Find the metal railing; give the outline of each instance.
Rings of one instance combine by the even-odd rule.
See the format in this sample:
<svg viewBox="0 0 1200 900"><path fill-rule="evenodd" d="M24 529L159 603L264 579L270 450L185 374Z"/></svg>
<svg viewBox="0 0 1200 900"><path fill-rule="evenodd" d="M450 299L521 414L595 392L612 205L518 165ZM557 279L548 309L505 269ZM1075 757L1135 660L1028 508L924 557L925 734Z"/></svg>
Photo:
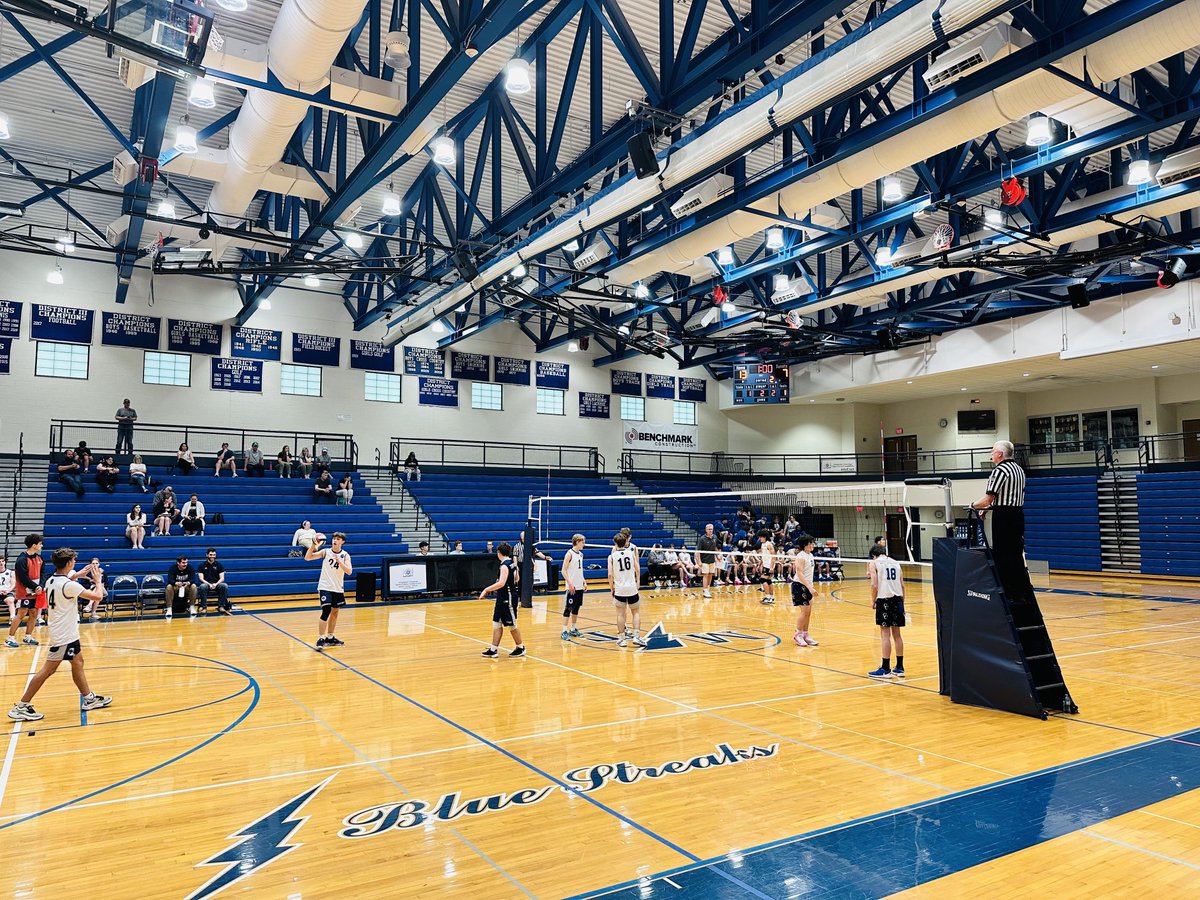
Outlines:
<svg viewBox="0 0 1200 900"><path fill-rule="evenodd" d="M326 447L335 463L357 469L358 449L352 435L299 429L289 430L253 429L199 425L161 424L139 422L134 426L133 437L134 452L143 455L174 457L180 444L186 443L203 468L203 456L214 456L223 442L228 442L241 459L254 442L258 442L267 462L273 463L282 445L287 445L297 457L301 448L308 445L314 456ZM74 448L84 440L94 456L109 453L108 449L115 446L116 422L53 419L51 423L49 447L51 454Z"/></svg>
<svg viewBox="0 0 1200 900"><path fill-rule="evenodd" d="M477 467L569 471L599 473L604 472L605 460L596 447L487 441L448 440L429 438L392 437L390 444L389 461L393 474L399 470L410 452L415 454L421 467Z"/></svg>
<svg viewBox="0 0 1200 900"><path fill-rule="evenodd" d="M24 451L23 446L24 433L20 432L19 437L17 464L12 478L11 507L6 515L3 545L4 553L7 558L10 551L10 544L19 522L18 513L18 499L23 488Z"/></svg>
<svg viewBox="0 0 1200 900"><path fill-rule="evenodd" d="M727 479L731 477L752 477L757 479L816 478L878 478L883 475L901 477L955 473L985 473L991 470L991 446L985 448L881 453L772 454L702 453L685 453L666 451L624 451L619 462L622 473L641 474L711 476Z"/></svg>
<svg viewBox="0 0 1200 900"><path fill-rule="evenodd" d="M1138 466L1143 471L1149 471L1155 468L1168 467L1186 468L1192 466L1200 468L1200 433L1192 432L1186 432L1147 436L1143 436L1140 440L1138 450Z"/></svg>

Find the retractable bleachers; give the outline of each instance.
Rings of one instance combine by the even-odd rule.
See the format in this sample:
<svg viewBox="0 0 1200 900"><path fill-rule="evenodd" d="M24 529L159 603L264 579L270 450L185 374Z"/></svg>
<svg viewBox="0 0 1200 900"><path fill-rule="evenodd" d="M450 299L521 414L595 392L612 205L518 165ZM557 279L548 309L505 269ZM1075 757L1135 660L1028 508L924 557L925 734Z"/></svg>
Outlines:
<svg viewBox="0 0 1200 900"><path fill-rule="evenodd" d="M1200 493L1200 472L1140 473L1137 478L1141 556L1141 570L1145 573L1200 578L1200 514L1195 506Z"/></svg>
<svg viewBox="0 0 1200 900"><path fill-rule="evenodd" d="M1100 526L1096 476L1031 477L1027 482L1025 507L1026 527L1026 553L1029 558L1047 561L1051 569L1078 571L1101 571Z"/></svg>
<svg viewBox="0 0 1200 900"><path fill-rule="evenodd" d="M671 495L657 498L659 502L699 534L703 532L706 525L712 523L719 531L722 517L727 517L735 523L737 509L745 504L745 500L736 495L725 498L679 497L680 494L722 491L727 490L720 481L691 481L661 480L636 478L635 482L646 494Z"/></svg>
<svg viewBox="0 0 1200 900"><path fill-rule="evenodd" d="M48 485L44 533L46 550L66 545L75 548L83 561L97 555L104 565L109 583L118 575L165 574L180 553L186 553L192 565L198 567L208 546L215 547L224 565L232 599L245 599L315 593L317 564L288 556L292 535L304 519L311 520L314 528L328 534L338 530L346 532L356 571L380 570L383 556L407 553L408 548L357 473L353 473L355 496L351 506L315 502L312 497L313 480L266 477L213 478L210 474L166 475L161 468L151 468L151 476L174 488L181 508L194 491L206 508L207 527L204 536L184 537L177 525L170 536L154 537L151 512L153 492L142 494L135 486L121 482L113 495L100 490L92 475L83 476L87 495L80 500L51 474ZM141 503L149 519L144 550L133 550L125 536L125 517L134 503ZM211 524L215 512L224 515L226 524Z"/></svg>
<svg viewBox="0 0 1200 900"><path fill-rule="evenodd" d="M466 552L483 552L487 541L512 543L518 539L526 523L529 497L546 495L596 497L619 494L617 489L603 477L533 476L497 472L486 474L426 473L421 481L407 483L407 487L436 528L451 540L462 540ZM634 502L632 497L621 496L617 499L597 500L553 501L543 509L540 540L569 541L573 532L585 533L589 543L605 544L622 526L632 528L635 543L646 549L655 541L668 543L674 539L664 526ZM563 548L559 548L552 556L561 561Z"/></svg>

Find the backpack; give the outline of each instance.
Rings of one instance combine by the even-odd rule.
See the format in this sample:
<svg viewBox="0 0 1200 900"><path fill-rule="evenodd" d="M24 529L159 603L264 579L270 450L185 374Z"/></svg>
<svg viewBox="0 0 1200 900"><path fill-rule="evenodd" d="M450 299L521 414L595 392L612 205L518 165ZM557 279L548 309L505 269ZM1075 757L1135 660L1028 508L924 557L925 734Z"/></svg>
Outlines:
<svg viewBox="0 0 1200 900"><path fill-rule="evenodd" d="M211 518L210 523L214 525L225 524L226 522L224 515L220 512L215 512Z"/></svg>

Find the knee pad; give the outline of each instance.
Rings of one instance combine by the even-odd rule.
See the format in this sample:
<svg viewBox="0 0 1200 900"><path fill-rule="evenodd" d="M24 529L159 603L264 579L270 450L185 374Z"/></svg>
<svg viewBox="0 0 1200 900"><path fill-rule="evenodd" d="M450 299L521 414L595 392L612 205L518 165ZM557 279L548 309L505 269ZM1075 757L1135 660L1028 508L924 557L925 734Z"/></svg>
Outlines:
<svg viewBox="0 0 1200 900"><path fill-rule="evenodd" d="M321 611L321 615L320 617L323 622L327 621L330 617L332 610L332 606L323 606Z"/></svg>

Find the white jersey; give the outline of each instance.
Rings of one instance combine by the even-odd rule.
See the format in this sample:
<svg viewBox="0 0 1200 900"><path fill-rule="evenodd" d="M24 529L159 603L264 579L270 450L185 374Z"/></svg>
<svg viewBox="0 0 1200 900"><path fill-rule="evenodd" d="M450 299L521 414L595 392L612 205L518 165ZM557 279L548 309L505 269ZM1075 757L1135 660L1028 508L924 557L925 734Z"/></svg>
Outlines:
<svg viewBox="0 0 1200 900"><path fill-rule="evenodd" d="M65 576L55 574L47 580L45 587L47 598L51 647L58 647L80 640L78 599L84 588L76 582Z"/></svg>
<svg viewBox="0 0 1200 900"><path fill-rule="evenodd" d="M0 575L0 597L15 593L15 571L10 569L5 569Z"/></svg>
<svg viewBox="0 0 1200 900"><path fill-rule="evenodd" d="M640 570L637 554L632 548L627 547L613 550L609 558L609 569L612 575L614 588L613 592L616 597L630 597L638 594Z"/></svg>
<svg viewBox="0 0 1200 900"><path fill-rule="evenodd" d="M569 590L585 590L586 584L583 572L583 554L572 547L565 552L562 571Z"/></svg>
<svg viewBox="0 0 1200 900"><path fill-rule="evenodd" d="M324 548L322 552L322 566L317 589L334 593L344 593L344 564L350 561L349 554L344 550L335 553L331 548Z"/></svg>
<svg viewBox="0 0 1200 900"><path fill-rule="evenodd" d="M774 544L769 541L763 541L760 546L760 554L763 568L770 569L773 565Z"/></svg>
<svg viewBox="0 0 1200 900"><path fill-rule="evenodd" d="M793 580L811 586L814 572L814 558L812 554L806 551L800 551L796 556L796 568Z"/></svg>
<svg viewBox="0 0 1200 900"><path fill-rule="evenodd" d="M903 584L900 564L885 555L877 557L869 563L875 570L877 589L877 597L883 599L903 596Z"/></svg>

